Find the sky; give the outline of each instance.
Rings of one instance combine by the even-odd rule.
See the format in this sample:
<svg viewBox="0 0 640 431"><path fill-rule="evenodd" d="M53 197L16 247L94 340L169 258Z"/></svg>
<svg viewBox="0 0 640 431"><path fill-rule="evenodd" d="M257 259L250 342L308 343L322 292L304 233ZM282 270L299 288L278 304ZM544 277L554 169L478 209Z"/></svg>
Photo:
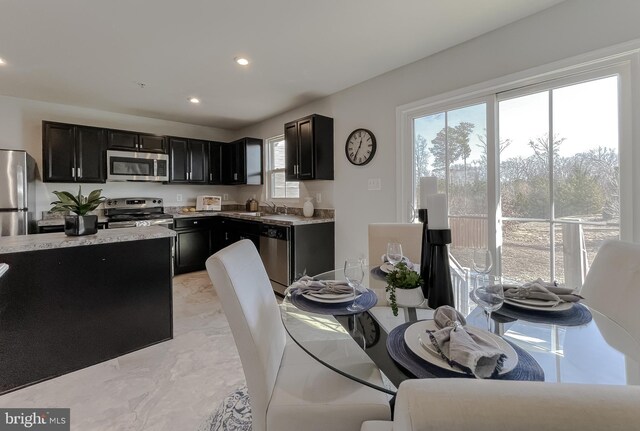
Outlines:
<svg viewBox="0 0 640 431"><path fill-rule="evenodd" d="M560 148L560 154L566 157L601 146L617 149L618 143L618 109L617 90L618 80L616 76L581 83L504 100L499 102L499 134L501 140L511 139L512 143L501 155L502 160L518 156L525 157L534 154L528 145L529 140L548 135L549 127L549 97L553 97L553 131L556 136L566 138ZM449 126L454 127L462 121L472 122L476 126L470 138L471 155L470 160L479 159L482 150L477 146L480 142L478 135L484 136L486 127L485 104L480 104L449 111L447 119ZM416 119L414 123L416 136L421 134L430 142L445 125L445 114L441 112Z"/></svg>

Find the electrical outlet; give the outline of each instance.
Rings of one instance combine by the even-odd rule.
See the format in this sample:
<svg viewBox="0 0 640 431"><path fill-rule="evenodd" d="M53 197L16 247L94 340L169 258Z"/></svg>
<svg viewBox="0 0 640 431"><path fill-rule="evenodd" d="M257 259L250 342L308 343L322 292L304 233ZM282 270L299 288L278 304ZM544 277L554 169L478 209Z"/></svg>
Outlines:
<svg viewBox="0 0 640 431"><path fill-rule="evenodd" d="M372 178L368 179L368 190L381 190L381 179L379 178Z"/></svg>
<svg viewBox="0 0 640 431"><path fill-rule="evenodd" d="M177 194L176 197L176 202L182 202L183 198L182 194Z"/></svg>
<svg viewBox="0 0 640 431"><path fill-rule="evenodd" d="M228 199L228 194L223 194L223 201L227 201Z"/></svg>
<svg viewBox="0 0 640 431"><path fill-rule="evenodd" d="M321 193L316 193L316 201L318 204L322 202L322 197Z"/></svg>

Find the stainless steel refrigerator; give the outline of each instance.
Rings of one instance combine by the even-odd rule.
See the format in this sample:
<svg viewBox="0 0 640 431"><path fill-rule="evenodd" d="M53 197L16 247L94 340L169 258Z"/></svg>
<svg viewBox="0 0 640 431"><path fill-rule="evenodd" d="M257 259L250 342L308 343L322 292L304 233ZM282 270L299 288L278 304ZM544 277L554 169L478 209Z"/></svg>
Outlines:
<svg viewBox="0 0 640 431"><path fill-rule="evenodd" d="M24 235L30 233L34 233L32 226L35 209L35 160L24 151L0 149L0 236Z"/></svg>

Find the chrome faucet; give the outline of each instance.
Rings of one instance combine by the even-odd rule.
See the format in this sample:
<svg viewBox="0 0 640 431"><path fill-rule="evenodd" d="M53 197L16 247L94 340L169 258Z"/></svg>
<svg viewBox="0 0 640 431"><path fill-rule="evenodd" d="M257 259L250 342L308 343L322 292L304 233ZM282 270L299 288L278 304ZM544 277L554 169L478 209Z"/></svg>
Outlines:
<svg viewBox="0 0 640 431"><path fill-rule="evenodd" d="M268 202L266 202L267 207L269 207L273 214L276 214L277 212L277 205L272 201Z"/></svg>
<svg viewBox="0 0 640 431"><path fill-rule="evenodd" d="M288 207L284 204L282 205L284 209L283 210L283 214L285 215L289 214L287 213Z"/></svg>

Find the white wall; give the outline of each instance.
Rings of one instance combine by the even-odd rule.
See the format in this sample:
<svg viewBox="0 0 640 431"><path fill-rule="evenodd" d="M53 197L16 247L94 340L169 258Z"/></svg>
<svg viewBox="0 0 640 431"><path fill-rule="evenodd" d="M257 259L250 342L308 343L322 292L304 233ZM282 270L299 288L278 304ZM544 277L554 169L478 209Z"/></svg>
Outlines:
<svg viewBox="0 0 640 431"><path fill-rule="evenodd" d="M25 150L36 160L41 179L42 165L42 121L47 120L152 133L222 141L231 140L230 132L219 129L180 123L64 105L3 96L0 96L0 148ZM234 186L165 185L154 183L108 183L82 185L85 192L101 187L106 197L143 196L160 197L165 200L165 205L195 205L195 195L200 194L228 194L230 201L234 199L238 190ZM37 181L37 191L36 214L39 219L40 212L48 210L56 196L50 192L60 190L77 191L77 184L44 183ZM177 204L176 199L177 194L182 194L183 202Z"/></svg>
<svg viewBox="0 0 640 431"><path fill-rule="evenodd" d="M283 123L312 113L316 113L333 117L335 122L335 181L315 183L311 181L305 183L312 196L319 191L328 196L336 211L336 265L340 264L348 256L366 256L367 244L367 223L396 221L395 196L396 107L421 99L486 81L630 40L640 38L640 26L636 23L640 13L640 0L569 0L550 9L414 63L395 70L315 102L239 131L236 136L251 136L266 138L283 133ZM377 154L371 163L363 167L356 167L348 163L344 155L344 143L350 132L359 127L369 128L376 135L378 144ZM367 178L381 178L382 191L367 191Z"/></svg>

